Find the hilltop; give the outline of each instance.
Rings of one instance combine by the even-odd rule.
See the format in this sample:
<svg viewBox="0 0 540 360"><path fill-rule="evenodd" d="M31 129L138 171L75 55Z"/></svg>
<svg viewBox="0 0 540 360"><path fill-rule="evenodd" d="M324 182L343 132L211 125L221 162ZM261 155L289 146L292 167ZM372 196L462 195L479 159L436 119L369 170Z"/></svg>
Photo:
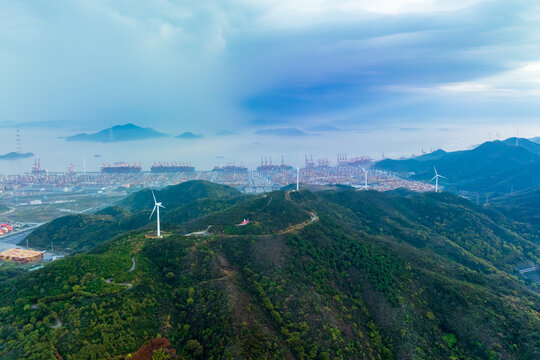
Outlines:
<svg viewBox="0 0 540 360"><path fill-rule="evenodd" d="M104 143L109 142L113 142L132 141L148 139L164 137L168 136L167 134L161 133L151 128L143 128L131 123L123 125L116 125L110 128L102 130L98 132L89 134L87 133L81 133L71 136L65 138L66 141L75 141L98 142Z"/></svg>
<svg viewBox="0 0 540 360"><path fill-rule="evenodd" d="M540 261L539 245L534 239L518 233L520 225L505 216L448 193L415 193L403 190L385 193L344 188L314 193L306 190L300 192L278 191L258 196L240 196L232 190L199 181L164 189L157 197L180 199L185 205L174 199L164 212L164 239L146 238L153 227L126 226L126 231L104 241L91 250L50 264L38 271L15 276L0 283L0 358L72 358L125 358L151 339L165 337L184 359L208 358L387 359L488 359L532 359L539 353L540 297L514 275L514 265L525 260ZM134 213L121 207L109 208L94 216L113 217L132 216L146 206L146 193L134 194L126 203ZM183 236L187 232L206 230L209 236ZM246 216L251 222L244 226L237 226ZM88 227L89 236L98 230Z"/></svg>
<svg viewBox="0 0 540 360"><path fill-rule="evenodd" d="M149 216L154 204L151 190L147 189L130 195L113 206L104 209L94 214L78 214L61 217L41 226L33 232L24 240L25 244L27 240L31 247L39 249L48 248L52 242L56 249L67 253L86 251L105 241L132 230L146 227L155 223L155 219L150 220ZM187 221L230 206L239 201L243 198L239 192L233 188L200 180L195 180L153 191L166 208L163 213L162 220L173 224Z"/></svg>
<svg viewBox="0 0 540 360"><path fill-rule="evenodd" d="M385 159L376 163L375 168L398 173L403 176L418 180L429 181L434 175L434 167L448 179L441 179L441 183L449 192L464 191L468 193L488 193L503 194L528 188L536 185L540 179L540 164L539 145L525 139L519 139L519 146L515 147L515 138L502 141L486 142L471 150L467 150L451 152L445 152L441 150L414 158L402 160Z"/></svg>
<svg viewBox="0 0 540 360"><path fill-rule="evenodd" d="M161 190L154 190L156 198L163 203L166 208L172 208L183 205L188 205L199 199L206 198L215 199L233 197L242 195L239 191L231 187L202 180L194 180L178 184L179 185L169 186ZM120 201L118 205L130 211L134 211L146 209L152 209L154 205L152 194L150 189L146 189L135 193Z"/></svg>

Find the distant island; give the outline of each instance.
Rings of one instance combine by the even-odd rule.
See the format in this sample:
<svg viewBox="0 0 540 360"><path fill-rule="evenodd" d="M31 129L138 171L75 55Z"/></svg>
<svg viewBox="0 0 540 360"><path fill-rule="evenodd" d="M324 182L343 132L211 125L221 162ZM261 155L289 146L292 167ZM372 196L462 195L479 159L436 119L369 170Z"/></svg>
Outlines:
<svg viewBox="0 0 540 360"><path fill-rule="evenodd" d="M165 137L169 135L157 131L151 128L143 128L131 123L123 125L116 125L111 128L105 129L93 134L82 133L71 136L65 138L66 141L75 141L98 142L104 143L111 142L133 141Z"/></svg>
<svg viewBox="0 0 540 360"><path fill-rule="evenodd" d="M0 160L4 160L13 161L27 158L34 157L34 154L30 152L26 153L15 152L11 152L3 155L0 155Z"/></svg>
<svg viewBox="0 0 540 360"><path fill-rule="evenodd" d="M181 134L176 136L176 138L183 139L197 139L202 138L204 137L200 134L195 134L191 132L185 132Z"/></svg>
<svg viewBox="0 0 540 360"><path fill-rule="evenodd" d="M278 136L285 137L305 136L309 135L308 134L298 129L294 128L273 128L275 129L270 129L260 130L256 131L255 134L260 135Z"/></svg>

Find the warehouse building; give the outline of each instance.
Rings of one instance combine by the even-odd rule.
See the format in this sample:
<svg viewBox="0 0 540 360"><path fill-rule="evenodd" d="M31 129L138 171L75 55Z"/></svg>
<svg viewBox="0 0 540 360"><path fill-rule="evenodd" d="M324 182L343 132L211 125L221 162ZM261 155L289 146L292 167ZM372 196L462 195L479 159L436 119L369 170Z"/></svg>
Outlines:
<svg viewBox="0 0 540 360"><path fill-rule="evenodd" d="M23 264L39 261L43 259L43 253L38 251L29 250L12 248L4 251L0 252L0 261L13 262Z"/></svg>

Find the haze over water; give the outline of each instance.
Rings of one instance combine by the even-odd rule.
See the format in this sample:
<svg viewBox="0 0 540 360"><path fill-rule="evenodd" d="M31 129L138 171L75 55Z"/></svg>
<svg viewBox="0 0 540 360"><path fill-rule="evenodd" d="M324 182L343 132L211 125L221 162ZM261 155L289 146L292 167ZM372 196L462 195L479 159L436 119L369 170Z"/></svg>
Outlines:
<svg viewBox="0 0 540 360"><path fill-rule="evenodd" d="M74 132L38 129L20 129L23 152L33 152L41 161L42 168L51 171L66 171L68 164L73 163L76 171L82 171L84 159L87 171L99 171L101 164L123 161L134 162L141 162L144 170L148 170L154 161L189 161L198 170L210 170L216 165L224 165L231 162L244 165L251 169L259 165L261 156L271 156L274 163L280 163L282 154L286 163L296 166L304 166L304 154L312 154L314 159L326 157L335 165L336 153L347 153L348 157L369 156L378 161L382 156L394 158L405 157L438 148L448 151L467 149L488 140L495 140L498 129L501 140L516 135L516 129L511 126L491 130L489 126L466 127L418 127L412 126L404 128L390 126L359 129L347 131L333 131L306 136L286 137L264 136L246 132L228 136L208 135L200 139L185 140L172 137L137 141L106 143L80 142L68 142L58 137L73 135ZM0 174L20 174L29 171L34 162L34 157L16 161L0 161ZM15 150L15 128L5 128L4 139L0 144L0 153L4 154ZM519 133L519 137L532 137L540 134L540 125L528 127Z"/></svg>

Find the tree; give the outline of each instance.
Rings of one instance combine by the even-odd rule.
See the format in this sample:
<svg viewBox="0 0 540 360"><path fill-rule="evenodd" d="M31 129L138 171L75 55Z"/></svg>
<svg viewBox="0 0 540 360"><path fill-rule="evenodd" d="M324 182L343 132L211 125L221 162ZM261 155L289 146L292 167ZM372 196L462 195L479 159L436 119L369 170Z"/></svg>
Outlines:
<svg viewBox="0 0 540 360"><path fill-rule="evenodd" d="M154 350L152 356L152 360L165 360L170 359L170 355L165 353L163 348L161 348L157 350Z"/></svg>
<svg viewBox="0 0 540 360"><path fill-rule="evenodd" d="M203 353L203 346L196 340L189 340L186 345L186 350L195 356L201 356Z"/></svg>

